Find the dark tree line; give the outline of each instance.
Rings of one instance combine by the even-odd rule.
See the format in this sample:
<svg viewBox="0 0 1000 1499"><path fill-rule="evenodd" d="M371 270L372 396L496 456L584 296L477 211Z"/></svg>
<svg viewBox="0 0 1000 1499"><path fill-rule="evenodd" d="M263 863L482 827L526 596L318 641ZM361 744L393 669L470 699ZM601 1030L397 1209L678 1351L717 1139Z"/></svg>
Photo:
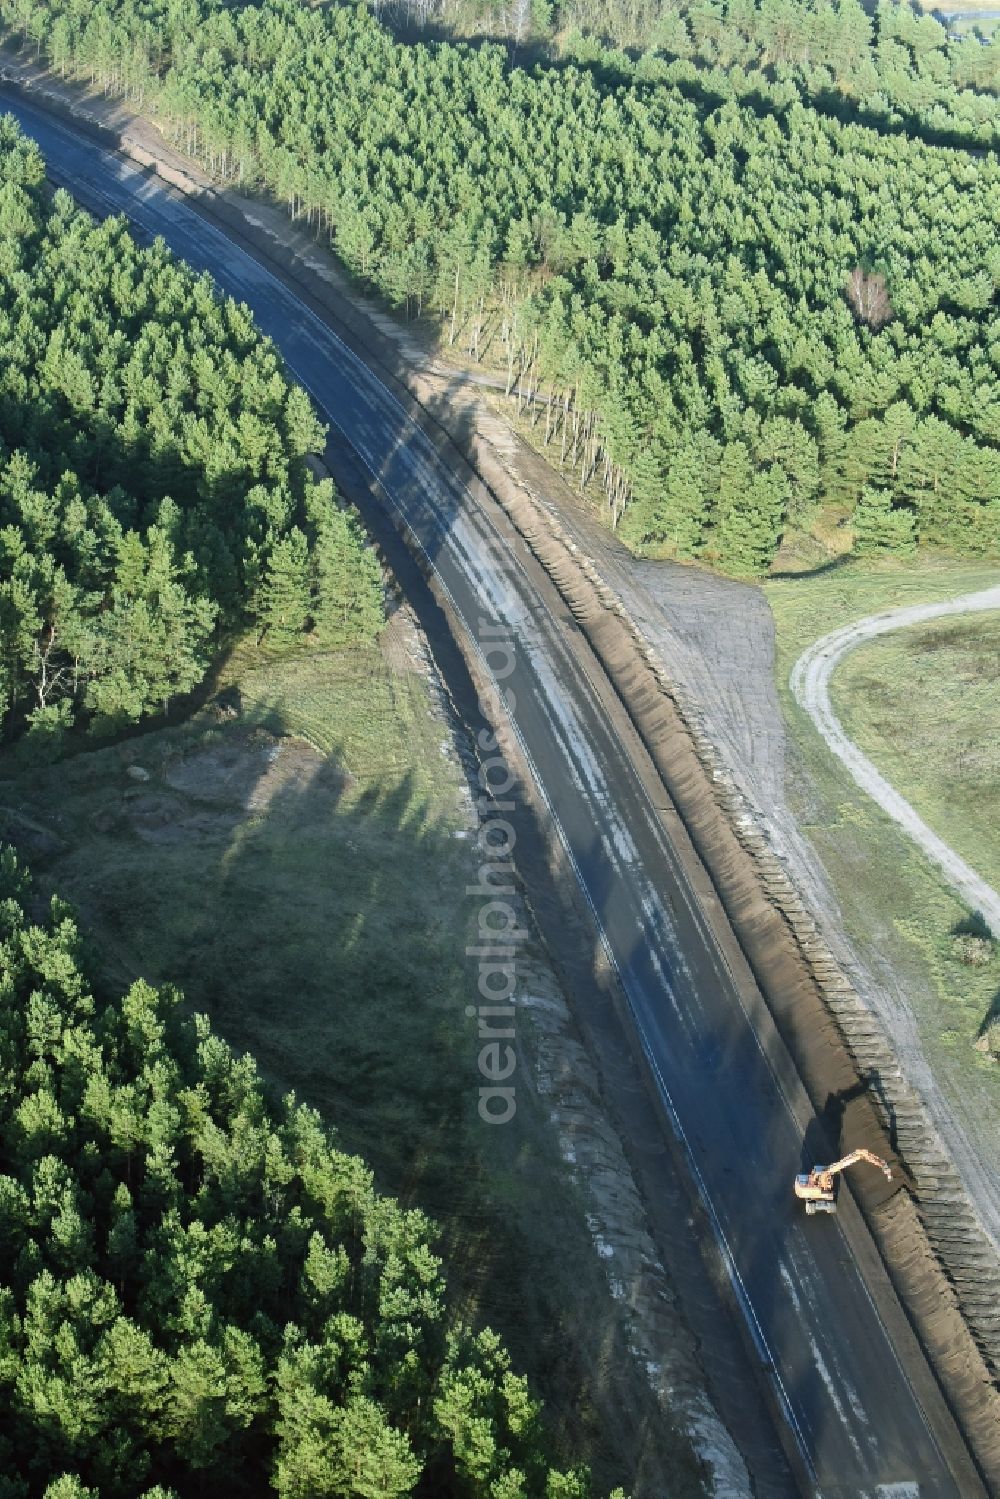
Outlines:
<svg viewBox="0 0 1000 1499"><path fill-rule="evenodd" d="M585 1472L560 1472L547 1461L538 1406L495 1335L458 1325L448 1311L444 1275L427 1218L377 1194L362 1160L340 1153L316 1113L290 1097L273 1102L249 1057L236 1057L203 1018L183 1015L178 992L136 983L120 998L94 994L81 959L81 940L69 909L57 899L43 915L9 848L0 858L0 1490L9 1499L276 1493L291 1499L386 1499L413 1493L469 1499L584 1499L591 1491Z"/></svg>
<svg viewBox="0 0 1000 1499"><path fill-rule="evenodd" d="M26 726L36 742L56 740L82 711L94 725L117 725L160 710L201 681L219 631L252 619L269 643L284 644L310 626L331 643L372 634L382 616L379 567L353 518L337 507L330 484L313 482L305 457L322 446L323 433L304 392L290 381L273 347L256 330L248 313L173 259L161 243L142 250L119 219L96 225L65 192L45 193L39 151L8 120L0 121L0 710L12 731Z"/></svg>
<svg viewBox="0 0 1000 1499"><path fill-rule="evenodd" d="M0 0L0 11L58 65L147 102L172 138L229 182L269 191L331 243L346 263L403 309L438 313L449 338L502 363L549 450L583 484L603 488L608 517L633 543L662 545L742 573L766 569L786 527L806 524L816 505L833 501L851 516L860 504L868 549L934 542L981 553L1000 544L1000 331L996 311L1000 169L996 159L843 122L804 103L790 81L750 87L743 71L648 55L634 65L621 54L554 67L511 68L504 49L401 45L364 7L314 7L283 0L233 9L203 0L185 6L136 0ZM884 286L883 316L868 319L852 294L859 284Z"/></svg>

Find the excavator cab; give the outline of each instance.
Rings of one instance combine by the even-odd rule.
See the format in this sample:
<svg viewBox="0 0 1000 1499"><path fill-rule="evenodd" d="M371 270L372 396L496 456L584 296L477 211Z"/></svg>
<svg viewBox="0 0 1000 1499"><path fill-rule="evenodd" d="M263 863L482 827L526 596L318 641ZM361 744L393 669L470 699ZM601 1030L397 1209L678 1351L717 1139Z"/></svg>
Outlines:
<svg viewBox="0 0 1000 1499"><path fill-rule="evenodd" d="M809 1173L795 1175L795 1195L805 1202L805 1213L810 1216L818 1212L836 1213L837 1209L831 1181L829 1187L824 1184L828 1169L821 1165L815 1165Z"/></svg>
<svg viewBox="0 0 1000 1499"><path fill-rule="evenodd" d="M797 1198L804 1201L806 1214L811 1216L818 1212L836 1213L837 1209L834 1190L834 1179L837 1174L860 1160L864 1160L882 1170L888 1180L892 1180L892 1173L886 1162L866 1149L860 1148L828 1166L815 1165L810 1172L796 1175L794 1182L794 1191Z"/></svg>

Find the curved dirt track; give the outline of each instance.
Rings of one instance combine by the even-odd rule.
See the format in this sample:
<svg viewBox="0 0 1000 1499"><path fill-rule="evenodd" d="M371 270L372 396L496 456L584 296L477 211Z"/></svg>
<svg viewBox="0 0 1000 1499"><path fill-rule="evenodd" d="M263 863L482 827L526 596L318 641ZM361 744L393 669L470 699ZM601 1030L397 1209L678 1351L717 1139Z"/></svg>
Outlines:
<svg viewBox="0 0 1000 1499"><path fill-rule="evenodd" d="M947 616L1000 609L1000 586L933 604L910 606L873 615L838 629L815 641L796 662L790 680L795 698L808 713L833 752L843 761L860 787L886 811L944 874L948 882L988 927L996 939L1000 937L1000 895L948 845L930 829L906 799L894 789L845 732L830 703L829 688L833 672L848 653L865 642L892 631Z"/></svg>

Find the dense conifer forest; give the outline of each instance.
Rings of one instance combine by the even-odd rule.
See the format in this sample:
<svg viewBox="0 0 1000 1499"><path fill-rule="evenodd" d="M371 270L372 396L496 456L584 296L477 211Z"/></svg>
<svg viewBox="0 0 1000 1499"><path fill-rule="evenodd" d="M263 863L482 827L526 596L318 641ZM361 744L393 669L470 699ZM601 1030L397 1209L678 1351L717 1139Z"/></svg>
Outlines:
<svg viewBox="0 0 1000 1499"><path fill-rule="evenodd" d="M177 991L136 983L121 997L93 992L72 913L61 901L42 909L9 850L0 850L0 1491L4 1498L275 1493L285 1496L465 1496L469 1499L586 1499L588 1476L549 1467L537 1405L495 1334L460 1326L449 1312L443 1271L426 1217L376 1193L363 1161L339 1152L316 1113L290 1097L272 1100L249 1057L237 1057L202 1018L185 1015Z"/></svg>
<svg viewBox="0 0 1000 1499"><path fill-rule="evenodd" d="M805 525L819 502L839 504L868 552L939 542L973 553L1000 545L1000 333L994 296L999 279L1000 167L994 154L946 147L814 107L773 66L758 87L738 68L704 70L688 59L601 53L591 60L512 68L506 48L402 43L363 6L310 6L287 0L230 8L211 0L78 3L2 0L0 14L53 63L151 108L172 139L242 190L266 189L330 241L349 267L403 310L438 313L448 337L503 363L554 456L583 483L603 485L608 519L634 544L659 546L745 574L767 568L786 528ZM835 76L847 104L869 43L861 33Z"/></svg>
<svg viewBox="0 0 1000 1499"><path fill-rule="evenodd" d="M381 573L354 520L335 504L331 485L313 482L305 457L322 447L323 434L306 396L287 376L273 347L258 334L248 313L173 259L161 243L141 249L120 219L97 225L63 192L45 193L41 154L8 122L0 122L0 596L0 707L10 732L26 728L35 752L52 752L77 716L99 729L136 721L198 685L221 631L252 621L268 645L284 645L310 627L330 642L370 635L381 619Z"/></svg>
<svg viewBox="0 0 1000 1499"><path fill-rule="evenodd" d="M981 146L997 142L996 96L1000 91L1000 49L981 45L981 34L990 30L991 17L960 32L901 0L878 0L874 8L854 0L369 0L374 11L407 36L447 35L500 38L522 55L528 50L556 57L598 55L601 43L693 62L704 73L722 71L769 95L775 82L785 91L790 86L825 110L845 117L859 112L885 125L905 124L908 130Z"/></svg>

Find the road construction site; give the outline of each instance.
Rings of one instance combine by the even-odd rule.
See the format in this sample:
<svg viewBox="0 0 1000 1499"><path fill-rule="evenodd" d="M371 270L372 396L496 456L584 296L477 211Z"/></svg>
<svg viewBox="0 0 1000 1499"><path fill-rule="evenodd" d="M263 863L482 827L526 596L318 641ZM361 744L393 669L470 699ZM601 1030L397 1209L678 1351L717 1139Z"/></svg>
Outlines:
<svg viewBox="0 0 1000 1499"><path fill-rule="evenodd" d="M492 684L468 632L487 605L517 636L519 714L495 727L519 773L536 856L523 873L544 934L571 979L582 955L562 952L555 904L577 906L577 931L592 931L579 989L610 1002L658 1107L670 1154L688 1170L704 1235L792 1470L802 1487L856 1494L912 1482L915 1492L971 1494L1000 1475L996 1247L924 1100L910 1084L867 996L857 990L815 916L810 887L773 832L783 800L781 722L747 694L746 650L759 679L767 652L766 607L751 590L677 569L660 569L656 592L551 475L465 382L409 358L404 344L309 263L316 253L268 221L274 210L227 200L155 156L146 141L123 141L134 158L174 175L198 211L120 157L90 158L78 130L67 139L22 108L25 127L38 132L52 169L97 206L122 207L248 301L341 432L327 458L407 577L416 553L432 586L425 629L463 712ZM806 1225L794 1212L790 1184L800 1165L835 1159L842 1146L863 1146L891 1163L893 1180L857 1176L834 1224ZM743 655L727 661L728 687L698 690L723 657L718 635L749 637ZM386 521L401 522L411 549L408 565L388 534ZM718 1379L717 1405L732 1430L731 1403ZM445 629L465 648L464 669L450 655ZM702 598L698 628L684 593ZM721 628L707 653L704 638L712 618ZM328 345L318 326L334 323L338 338ZM582 1026L596 1040L597 1018Z"/></svg>

